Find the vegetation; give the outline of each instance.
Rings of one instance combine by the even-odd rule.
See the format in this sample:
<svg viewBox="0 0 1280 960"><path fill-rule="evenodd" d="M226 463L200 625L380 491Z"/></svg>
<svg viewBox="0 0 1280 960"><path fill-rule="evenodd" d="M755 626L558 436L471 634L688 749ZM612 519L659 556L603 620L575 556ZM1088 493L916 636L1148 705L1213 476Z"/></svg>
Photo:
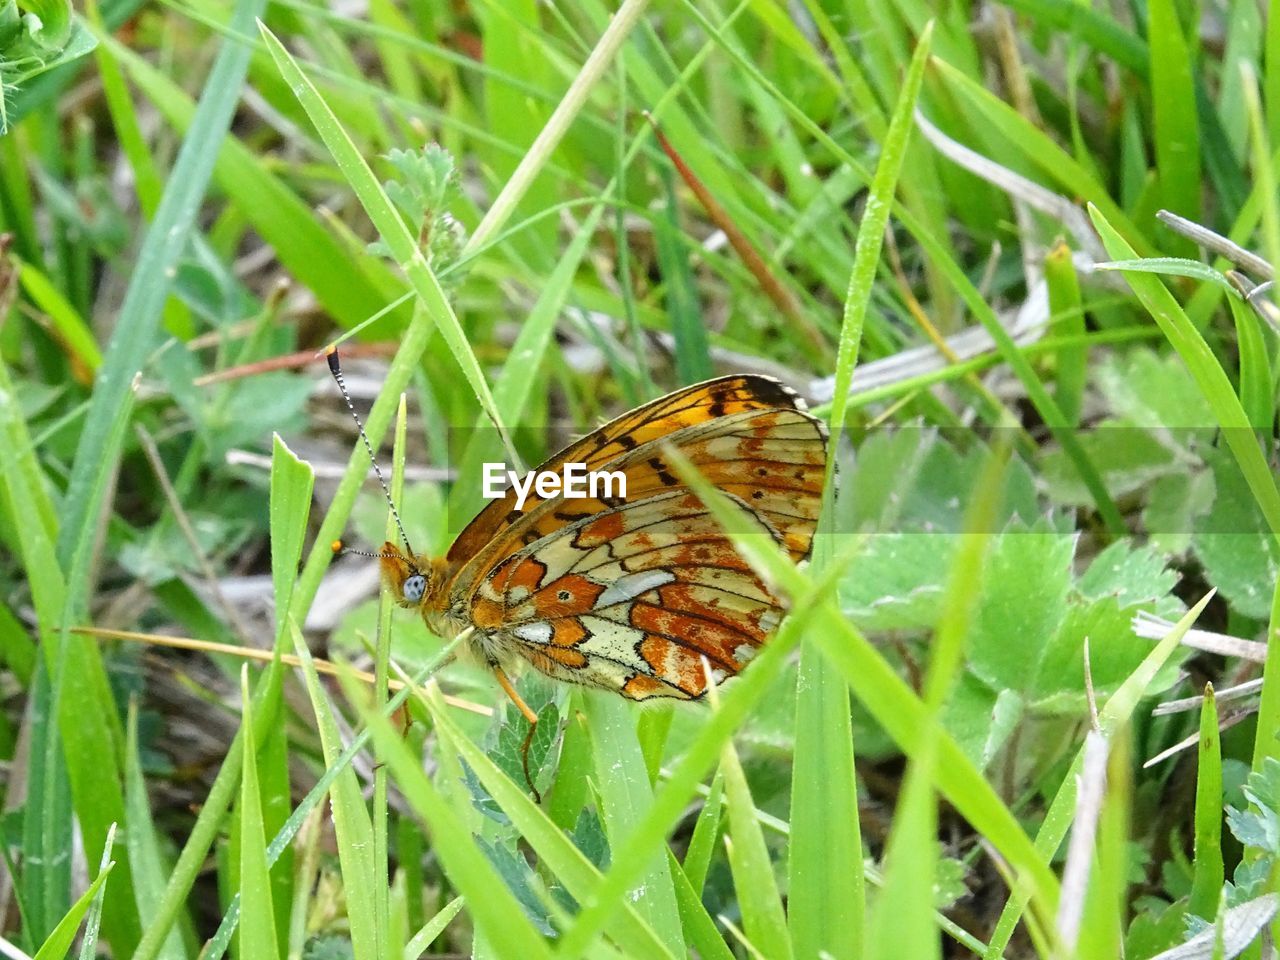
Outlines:
<svg viewBox="0 0 1280 960"><path fill-rule="evenodd" d="M0 952L17 957L558 957L1261 957L1280 902L1280 656L1264 642L1280 625L1280 497L1273 467L1280 358L1270 265L1280 259L1280 9L1156 0L1108 8L1023 0L994 4L760 2L370 3L340 10L290 0L140 4L134 0L9 0L0 14L0 785ZM489 674L375 593L377 561L330 547L374 550L395 528L318 350L343 336L344 368L413 543L440 553L480 506L480 464L505 457L533 464L606 418L678 386L742 369L782 378L833 426L833 495L810 563L798 570L692 469L681 473L792 607L776 637L706 704L651 707L525 675L518 688L540 717L534 734Z"/></svg>

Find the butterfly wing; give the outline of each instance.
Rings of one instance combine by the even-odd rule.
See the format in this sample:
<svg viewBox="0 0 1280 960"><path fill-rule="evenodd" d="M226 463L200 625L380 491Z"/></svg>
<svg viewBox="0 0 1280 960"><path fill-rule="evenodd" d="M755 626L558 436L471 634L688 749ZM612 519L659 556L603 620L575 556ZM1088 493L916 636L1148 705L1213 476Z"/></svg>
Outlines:
<svg viewBox="0 0 1280 960"><path fill-rule="evenodd" d="M706 692L705 656L716 681L740 671L780 621L783 607L742 558L695 494L679 489L625 505L570 524L511 555L488 575L471 600L470 619L497 645L523 656L536 668L556 679L614 690L636 701L656 696L696 700ZM756 515L760 533L784 544L784 534Z"/></svg>
<svg viewBox="0 0 1280 960"><path fill-rule="evenodd" d="M558 471L564 463L584 463L589 470L612 469L611 464L642 446L674 438L680 432L728 416L754 411L786 410L803 411L803 403L793 391L771 378L753 375L733 375L704 382L676 391L625 413L567 447L539 467L539 471ZM448 552L449 565L456 572L466 567L488 569L500 558L493 555L493 545L512 543L501 534L547 502L532 492L518 511L514 490L491 502L464 528ZM670 488L655 471L651 469L647 489ZM628 500L640 499L640 488L633 488L628 478ZM547 524L571 522L552 517ZM585 510L588 504L578 503L576 513ZM537 531L534 540L548 531Z"/></svg>
<svg viewBox="0 0 1280 960"><path fill-rule="evenodd" d="M715 520L669 468L667 446L676 448L725 493L747 508L760 529L798 560L808 555L821 506L826 434L824 426L792 403L787 406L737 410L640 442L612 441L624 451L607 463L627 477L627 501L614 503L602 499L548 500L514 518L471 568L472 578L462 578L455 600L498 656L514 652L557 679L611 689L635 700L653 697L699 698L706 690L705 656L715 680L736 673L746 664L782 618L782 605L740 556Z"/></svg>

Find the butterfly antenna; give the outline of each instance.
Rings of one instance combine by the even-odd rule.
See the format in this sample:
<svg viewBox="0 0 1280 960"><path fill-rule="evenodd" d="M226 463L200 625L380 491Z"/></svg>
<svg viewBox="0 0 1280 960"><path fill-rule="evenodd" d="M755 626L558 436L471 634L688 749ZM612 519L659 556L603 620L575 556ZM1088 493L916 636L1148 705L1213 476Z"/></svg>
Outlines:
<svg viewBox="0 0 1280 960"><path fill-rule="evenodd" d="M341 369L336 345L331 345L325 352L329 369L346 403L356 425L361 439L369 455L372 467L383 490L389 508L412 564L412 560L416 555L412 550L404 527L394 502L388 485L378 464L375 453L346 387ZM381 554L367 554L376 557ZM356 554L360 551L348 551Z"/></svg>

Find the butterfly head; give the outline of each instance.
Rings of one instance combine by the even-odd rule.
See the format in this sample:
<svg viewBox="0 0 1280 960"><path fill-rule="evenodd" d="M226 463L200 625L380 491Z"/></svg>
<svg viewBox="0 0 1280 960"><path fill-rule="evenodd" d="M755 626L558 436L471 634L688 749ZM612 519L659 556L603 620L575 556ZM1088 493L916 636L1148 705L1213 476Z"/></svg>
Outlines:
<svg viewBox="0 0 1280 960"><path fill-rule="evenodd" d="M445 580L442 560L434 560L424 555L412 555L388 540L378 554L383 578L399 604L407 608L419 608L432 605L439 595Z"/></svg>

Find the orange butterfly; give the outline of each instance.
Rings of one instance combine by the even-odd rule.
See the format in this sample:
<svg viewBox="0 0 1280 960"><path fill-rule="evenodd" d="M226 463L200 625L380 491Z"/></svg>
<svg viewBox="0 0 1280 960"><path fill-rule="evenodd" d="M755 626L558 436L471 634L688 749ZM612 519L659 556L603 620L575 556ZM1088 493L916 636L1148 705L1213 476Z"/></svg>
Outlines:
<svg viewBox="0 0 1280 960"><path fill-rule="evenodd" d="M612 690L637 701L655 697L698 699L706 693L705 656L716 682L741 670L782 618L782 604L739 555L714 518L670 468L663 450L674 447L720 489L749 508L795 561L808 557L821 505L827 434L825 424L809 415L798 395L771 378L738 374L681 389L626 413L561 451L538 469L553 472L566 463L584 463L589 470L621 471L626 477L626 498L542 499L532 492L519 510L513 490L488 504L461 533L443 559L411 554L388 541L380 552L382 575L401 606L419 609L431 631L448 638L473 628L472 644L531 723L536 719L512 688L506 670L521 659L554 679Z"/></svg>

